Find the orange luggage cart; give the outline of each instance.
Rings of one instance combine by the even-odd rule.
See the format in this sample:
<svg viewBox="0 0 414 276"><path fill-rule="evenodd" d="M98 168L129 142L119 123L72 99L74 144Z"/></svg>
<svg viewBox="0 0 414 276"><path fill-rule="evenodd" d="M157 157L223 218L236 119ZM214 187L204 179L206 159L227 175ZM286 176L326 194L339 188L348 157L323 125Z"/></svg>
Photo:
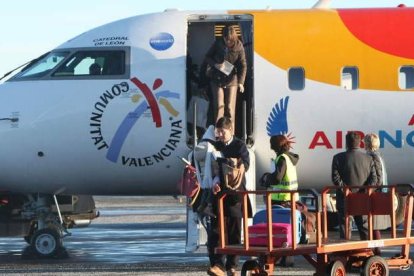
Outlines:
<svg viewBox="0 0 414 276"><path fill-rule="evenodd" d="M291 224L292 245L286 248L274 247L272 238L272 217L271 194L281 192L275 191L262 191L228 192L223 193L219 199L219 212L220 246L214 250L219 254L224 254L257 257L256 259L249 259L243 263L241 275L274 275L275 264L281 257L301 255L315 268L315 275L346 275L346 271L357 268L361 269L361 275L389 275L389 269L408 269L413 262L409 257L410 245L414 243L414 239L411 235L411 229L413 209L414 184L400 184L396 185L386 186L386 192L378 190L381 188L371 186L357 187L350 186L342 188L334 186L326 186L319 195L315 190L303 190L291 191L291 221L295 221L296 207L294 203L294 194L306 192L311 194L315 198L316 208L315 212L316 218L316 242L307 244L298 244L297 235L298 228L295 222ZM368 240L350 240L348 236L341 240L337 238L328 236L327 207L328 194L337 189L343 189L345 201L345 218L348 223L351 216L356 215L366 216L368 228ZM223 201L228 193L237 193L242 195L244 203L243 214L243 238L244 242L240 245L227 245L225 235L226 231L224 222ZM250 246L247 209L247 198L249 194L265 196L267 215L267 233L268 242L266 246ZM373 239L373 215L389 215L391 220L391 232L389 237L378 240ZM394 199L398 190L407 193L407 197L404 214L404 227L402 233L397 234L396 216L394 210ZM391 258L384 258L373 253L374 248L392 247L401 246L401 254ZM348 233L347 228L350 224L346 223L346 233Z"/></svg>

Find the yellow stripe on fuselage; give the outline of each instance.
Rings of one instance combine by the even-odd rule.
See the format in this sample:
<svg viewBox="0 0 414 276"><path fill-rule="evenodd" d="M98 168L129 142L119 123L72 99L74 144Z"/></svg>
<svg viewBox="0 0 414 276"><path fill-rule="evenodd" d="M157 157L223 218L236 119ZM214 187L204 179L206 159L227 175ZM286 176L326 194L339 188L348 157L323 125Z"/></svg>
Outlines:
<svg viewBox="0 0 414 276"><path fill-rule="evenodd" d="M341 81L341 69L346 66L354 66L358 68L359 74L359 89L392 91L401 90L398 86L399 68L404 65L414 65L414 60L397 57L377 50L359 40L348 30L335 10L281 10L279 11L232 11L231 14L253 14L254 36L254 44L255 52L273 64L284 70L297 66L304 67L306 78L316 81L339 86Z"/></svg>

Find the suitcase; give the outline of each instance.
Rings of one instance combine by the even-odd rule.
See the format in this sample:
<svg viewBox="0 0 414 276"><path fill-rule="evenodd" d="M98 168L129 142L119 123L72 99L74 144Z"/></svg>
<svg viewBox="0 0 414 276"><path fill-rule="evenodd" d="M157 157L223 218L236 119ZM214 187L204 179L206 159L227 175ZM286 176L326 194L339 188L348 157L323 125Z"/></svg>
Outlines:
<svg viewBox="0 0 414 276"><path fill-rule="evenodd" d="M291 209L278 205L273 205L272 208L272 222L275 223L286 223L291 224ZM301 238L302 228L302 217L300 211L296 210L295 221L297 229L297 233L296 238L297 242L299 242ZM261 210L256 213L253 217L253 224L267 223L267 217L266 208L265 210Z"/></svg>
<svg viewBox="0 0 414 276"><path fill-rule="evenodd" d="M272 223L272 227L273 231L272 233L273 239L273 247L283 247L283 248L287 247L292 246L291 224L287 223ZM258 223L260 224L255 224L248 227L249 231L249 246L268 246L268 223Z"/></svg>

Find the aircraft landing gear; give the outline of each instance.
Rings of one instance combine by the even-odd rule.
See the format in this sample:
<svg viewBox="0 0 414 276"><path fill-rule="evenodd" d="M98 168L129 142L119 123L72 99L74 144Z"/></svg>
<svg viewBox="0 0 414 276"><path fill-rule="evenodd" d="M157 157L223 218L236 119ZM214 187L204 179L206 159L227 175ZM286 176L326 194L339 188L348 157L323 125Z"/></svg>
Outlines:
<svg viewBox="0 0 414 276"><path fill-rule="evenodd" d="M50 207L50 197L40 195L34 200L34 204L30 204L33 209L30 210L26 209L26 211L34 211L34 217L36 220L32 221L29 233L24 237L29 246L24 254L28 258L36 257L41 258L62 258L67 257L67 253L63 245L63 238L69 234L64 226L60 212L59 207L57 207L59 217L52 213ZM54 197L56 206L58 206L55 195Z"/></svg>
<svg viewBox="0 0 414 276"><path fill-rule="evenodd" d="M59 251L63 249L63 244L62 237L58 230L53 228L44 228L34 232L30 243L35 254L39 257L45 258L57 256Z"/></svg>

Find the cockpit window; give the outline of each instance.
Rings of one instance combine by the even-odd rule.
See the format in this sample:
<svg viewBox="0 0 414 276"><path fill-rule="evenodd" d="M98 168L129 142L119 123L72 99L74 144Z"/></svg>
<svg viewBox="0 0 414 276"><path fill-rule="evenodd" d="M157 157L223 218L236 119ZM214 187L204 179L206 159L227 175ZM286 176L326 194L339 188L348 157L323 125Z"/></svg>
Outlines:
<svg viewBox="0 0 414 276"><path fill-rule="evenodd" d="M117 75L121 75L125 74L125 52L120 50L100 51L95 50L91 51L80 51L75 53L60 66L52 75L52 77L79 76L96 76L103 75L101 76Z"/></svg>
<svg viewBox="0 0 414 276"><path fill-rule="evenodd" d="M69 55L69 52L51 52L46 56L42 58L38 61L27 67L27 68L23 69L21 73L17 74L14 78L18 79L19 78L24 78L22 79L31 78L38 78L42 77L46 75L50 72L64 59Z"/></svg>
<svg viewBox="0 0 414 276"><path fill-rule="evenodd" d="M119 79L129 77L129 55L130 47L109 47L107 48L93 48L63 49L51 52L40 57L28 65L12 78L8 81L39 80L60 80L83 79Z"/></svg>

